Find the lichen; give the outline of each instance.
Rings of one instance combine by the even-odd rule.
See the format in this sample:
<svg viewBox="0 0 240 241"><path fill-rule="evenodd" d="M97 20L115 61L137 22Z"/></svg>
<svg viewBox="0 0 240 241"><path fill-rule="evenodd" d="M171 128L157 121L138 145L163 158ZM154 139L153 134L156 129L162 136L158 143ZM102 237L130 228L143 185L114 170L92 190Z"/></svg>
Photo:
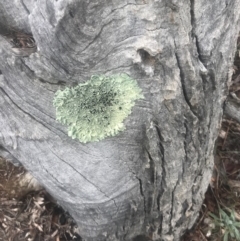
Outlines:
<svg viewBox="0 0 240 241"><path fill-rule="evenodd" d="M141 90L138 86L137 81L125 74L117 74L119 75L106 76L102 75L98 76L92 76L90 80L75 87L57 91L54 98L53 104L56 109L56 119L61 123L68 126L68 135L74 139L76 138L83 143L102 140L108 136L113 136L125 129L124 123L123 122L130 113L137 99L143 98Z"/></svg>

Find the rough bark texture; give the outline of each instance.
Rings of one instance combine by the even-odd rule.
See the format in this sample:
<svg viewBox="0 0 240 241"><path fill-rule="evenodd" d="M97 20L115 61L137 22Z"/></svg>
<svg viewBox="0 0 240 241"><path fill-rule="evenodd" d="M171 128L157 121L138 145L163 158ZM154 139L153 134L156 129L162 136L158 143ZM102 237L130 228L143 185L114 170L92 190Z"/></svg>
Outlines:
<svg viewBox="0 0 240 241"><path fill-rule="evenodd" d="M194 1L142 0L104 1L76 0L41 1L30 0L8 1L0 0L0 21L1 25L0 50L0 69L2 73L0 80L0 144L5 154L9 153L23 164L73 216L79 226L79 233L87 241L116 240L130 240L138 235L146 235L155 240L178 240L187 228L191 228L197 217L212 172L214 143L218 132L224 98L226 94L226 84L231 74L230 68L232 63L238 31L240 6L240 0L200 0ZM84 144L67 136L66 128L55 121L55 111L52 104L54 94L58 89L84 82L94 74L124 73L136 79L146 99L138 101L131 114L125 122L126 130L115 137L109 137L102 141ZM25 57L15 57L4 34L9 27L33 35L37 45L37 52Z"/></svg>

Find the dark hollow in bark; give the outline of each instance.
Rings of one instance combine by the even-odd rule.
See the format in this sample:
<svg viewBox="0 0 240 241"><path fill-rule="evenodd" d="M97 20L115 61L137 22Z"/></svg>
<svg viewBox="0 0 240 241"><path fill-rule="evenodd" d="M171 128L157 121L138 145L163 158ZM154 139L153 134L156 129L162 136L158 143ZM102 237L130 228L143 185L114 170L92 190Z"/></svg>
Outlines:
<svg viewBox="0 0 240 241"><path fill-rule="evenodd" d="M56 1L36 1L32 0L10 1L0 0L0 124L0 150L22 163L47 189L74 218L79 226L79 234L87 241L131 240L142 235L155 240L178 240L187 228L191 228L197 217L212 172L214 143L218 132L223 102L226 95L226 82L231 76L231 67L238 33L240 4L240 0L157 1L151 0L121 1L60 0ZM125 121L126 130L116 136L107 138L99 142L83 144L68 137L66 128L55 121L55 110L52 104L54 94L57 90L86 81L94 74L108 74L125 73L136 79L145 97L135 105L130 116ZM10 29L33 37L37 49L20 48L14 50L5 35ZM20 56L15 56L15 52L24 53Z"/></svg>

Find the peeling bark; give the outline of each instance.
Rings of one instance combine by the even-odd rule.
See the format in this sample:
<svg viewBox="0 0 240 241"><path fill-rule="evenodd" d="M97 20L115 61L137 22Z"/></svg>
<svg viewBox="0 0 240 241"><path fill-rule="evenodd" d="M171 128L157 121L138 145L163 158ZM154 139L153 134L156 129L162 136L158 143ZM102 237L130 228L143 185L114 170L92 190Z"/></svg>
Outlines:
<svg viewBox="0 0 240 241"><path fill-rule="evenodd" d="M147 236L154 240L179 240L181 235L194 224L210 179L213 163L213 150L222 114L222 107L227 91L227 81L229 77L238 33L240 0L156 1L152 0L122 1L46 1L24 0L13 3L0 0L0 122L2 127L0 131L0 152L22 163L77 221L79 234L87 241L107 241L134 240L142 235ZM68 137L66 128L55 121L55 109L52 104L55 91L84 82L94 74L126 73L136 80L142 89L145 98L138 101L131 114L125 121L126 130L114 137L109 137L99 142L83 144ZM33 36L38 50L24 57L14 55L14 51L4 35L10 28Z"/></svg>

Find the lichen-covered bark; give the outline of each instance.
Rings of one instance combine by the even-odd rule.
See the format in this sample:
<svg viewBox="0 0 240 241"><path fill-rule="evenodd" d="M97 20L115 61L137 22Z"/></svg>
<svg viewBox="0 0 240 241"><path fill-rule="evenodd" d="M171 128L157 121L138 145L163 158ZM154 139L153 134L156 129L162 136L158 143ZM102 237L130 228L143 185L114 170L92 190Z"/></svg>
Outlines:
<svg viewBox="0 0 240 241"><path fill-rule="evenodd" d="M79 226L79 233L86 241L107 240L105 241L129 240L138 235L146 235L155 240L178 240L187 228L191 227L195 221L211 176L213 161L213 150L222 112L222 106L226 93L226 83L231 74L231 66L238 32L239 20L240 0L156 1L152 0L120 1L79 1L75 0L41 1L22 0L14 3L0 0L0 68L2 75L0 79L0 144L5 154L9 153L24 165L74 217ZM126 130L114 137L109 137L99 142L83 144L68 137L66 128L55 121L55 111L52 104L54 93L59 89L86 81L94 74L113 74L126 73L136 80L143 91L145 98L138 101L131 114L125 121ZM8 28L14 28L18 31L33 35L38 51L26 57L15 57L4 34Z"/></svg>

